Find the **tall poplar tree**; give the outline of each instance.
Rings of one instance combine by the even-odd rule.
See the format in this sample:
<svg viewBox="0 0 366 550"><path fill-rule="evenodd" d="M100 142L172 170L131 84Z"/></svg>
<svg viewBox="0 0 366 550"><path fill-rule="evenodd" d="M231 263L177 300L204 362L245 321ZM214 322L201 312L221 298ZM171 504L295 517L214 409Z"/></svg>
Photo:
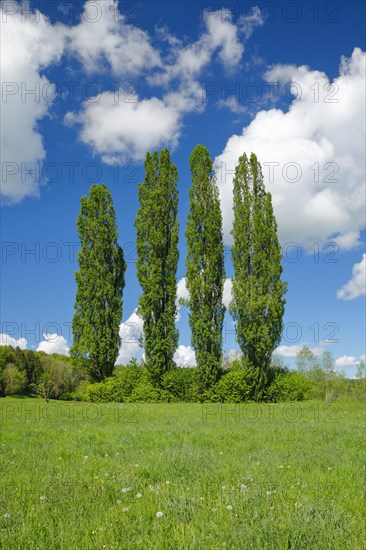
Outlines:
<svg viewBox="0 0 366 550"><path fill-rule="evenodd" d="M189 293L189 297L185 304L190 308L189 321L192 334L192 345L195 351L197 365L200 370L201 384L202 390L208 389L217 381L222 359L222 332L225 309L222 301L225 276L224 259L224 249L222 231L222 217L218 190L213 172L213 162L206 147L198 144L190 156L190 164L192 176L192 185L190 191L190 211L188 215L186 231L187 247L186 270L186 286Z"/></svg>
<svg viewBox="0 0 366 550"><path fill-rule="evenodd" d="M260 378L264 382L266 371L270 364L272 353L280 342L283 326L283 318L285 302L284 296L287 286L281 279L282 268L281 263L281 250L277 234L277 225L272 206L271 194L265 191L261 167L256 155L252 153L249 160L245 153L241 156L236 167L233 185L234 202L233 206L234 216L232 233L234 242L232 249L232 256L234 271L232 291L233 296L230 309L236 324L237 339L245 359L249 365L259 368Z"/></svg>
<svg viewBox="0 0 366 550"><path fill-rule="evenodd" d="M79 271L75 273L77 288L75 307L75 312L72 323L73 335L73 345L71 349L71 356L76 364L84 365L93 380L99 381L111 375L117 358L121 341L119 334L119 328L122 316L122 295L125 282L124 276L126 268L123 251L118 244L118 232L112 198L107 185L92 185L89 197L83 196L81 200L81 209L77 221L78 233L81 243L81 248L78 255Z"/></svg>
<svg viewBox="0 0 366 550"><path fill-rule="evenodd" d="M147 153L145 163L145 178L143 183L139 184L138 193L140 205L135 222L137 234L137 276L143 291L139 299L138 311L143 320L144 344L147 369L154 384L158 386L164 373L174 367L173 357L178 344L178 331L175 325L177 288L176 273L179 256L178 245L178 234L179 230L178 215L177 169L171 161L169 150L163 150L159 155L156 150L153 154Z"/></svg>

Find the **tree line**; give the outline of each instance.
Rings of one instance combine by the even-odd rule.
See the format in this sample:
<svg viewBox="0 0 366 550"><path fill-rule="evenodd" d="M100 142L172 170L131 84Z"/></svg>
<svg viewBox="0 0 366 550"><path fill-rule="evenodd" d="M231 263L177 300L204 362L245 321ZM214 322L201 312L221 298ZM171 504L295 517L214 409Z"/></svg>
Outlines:
<svg viewBox="0 0 366 550"><path fill-rule="evenodd" d="M242 352L245 365L255 368L258 374L257 385L265 386L272 355L281 338L287 284L281 280L281 252L270 192L266 192L260 164L255 154L248 156L244 153L238 160L233 181L233 197L232 258L233 262L232 297L229 310L234 320L237 340ZM159 388L164 375L175 367L174 354L178 345L178 330L175 323L177 314L177 269L179 257L178 242L179 225L178 212L177 168L172 162L169 150L146 154L145 179L138 187L139 208L135 219L137 254L137 276L142 290L138 304L138 313L143 321L143 335L141 340L145 353L145 364L152 383ZM122 315L126 265L122 248L118 245L118 231L112 198L107 185L92 185L88 197L82 197L77 225L81 246L78 258L79 269L76 273L77 289L73 322L73 345L70 352L74 363L87 370L92 380L101 381L112 374L121 344L119 329ZM198 144L189 158L192 180L189 196L190 207L185 230L187 250L185 279L189 297L180 301L188 307L192 346L195 352L201 391L206 391L218 381L222 362L223 324L225 312L223 297L225 275L222 215L213 162L206 147Z"/></svg>

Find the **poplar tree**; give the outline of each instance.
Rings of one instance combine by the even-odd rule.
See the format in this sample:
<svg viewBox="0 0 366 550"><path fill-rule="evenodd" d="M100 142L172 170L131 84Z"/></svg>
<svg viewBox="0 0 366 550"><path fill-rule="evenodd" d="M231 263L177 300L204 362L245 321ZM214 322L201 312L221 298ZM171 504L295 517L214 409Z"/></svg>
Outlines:
<svg viewBox="0 0 366 550"><path fill-rule="evenodd" d="M135 222L137 237L137 275L142 291L139 301L138 313L143 318L143 337L146 365L153 383L159 387L163 374L174 367L173 357L178 344L178 331L175 325L177 310L176 302L177 292L176 270L179 257L178 244L178 234L179 230L178 215L177 169L171 161L169 150L162 150L160 156L156 150L153 154L147 153L145 163L145 178L138 188L138 194L140 205Z"/></svg>
<svg viewBox="0 0 366 550"><path fill-rule="evenodd" d="M217 381L222 361L222 332L225 310L222 300L225 276L224 259L224 249L222 231L222 217L218 190L213 172L213 162L206 147L198 144L190 156L190 165L192 177L192 183L190 191L190 210L188 217L185 235L187 240L186 275L186 286L190 296L185 303L190 308L189 320L192 336L192 345L195 351L197 365L200 370L201 386L202 391L206 390Z"/></svg>
<svg viewBox="0 0 366 550"><path fill-rule="evenodd" d="M72 325L73 333L73 345L70 352L75 364L85 366L92 380L100 381L112 374L119 351L121 340L119 334L119 328L122 316L122 295L125 282L124 276L126 268L123 251L118 244L118 232L112 199L108 187L104 184L91 186L89 197L83 196L81 200L81 207L77 222L78 233L81 243L81 248L78 255L79 270L75 274L77 286L75 309Z"/></svg>
<svg viewBox="0 0 366 550"><path fill-rule="evenodd" d="M287 286L281 279L282 268L281 263L281 250L277 234L277 225L272 206L271 194L265 190L261 168L256 156L252 153L249 160L245 153L241 156L236 167L233 185L233 204L234 216L232 232L233 237L232 256L234 272L230 310L236 323L237 339L245 360L250 365L259 369L260 382L265 382L265 373L270 364L272 354L280 341L283 328L283 318L285 302L284 296Z"/></svg>

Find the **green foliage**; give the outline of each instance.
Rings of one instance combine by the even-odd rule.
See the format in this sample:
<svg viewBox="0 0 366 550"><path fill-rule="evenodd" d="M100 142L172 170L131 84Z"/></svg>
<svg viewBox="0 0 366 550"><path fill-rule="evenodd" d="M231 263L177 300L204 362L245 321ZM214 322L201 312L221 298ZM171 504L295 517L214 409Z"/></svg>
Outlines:
<svg viewBox="0 0 366 550"><path fill-rule="evenodd" d="M138 311L143 320L144 344L147 367L153 383L159 387L163 374L174 367L173 357L178 343L178 331L175 326L176 309L176 272L179 255L178 246L178 234L179 230L178 213L177 170L171 161L169 150L162 150L160 156L156 150L153 154L147 153L145 163L145 178L143 183L139 184L138 193L140 205L135 222L137 237L137 276L142 289Z"/></svg>
<svg viewBox="0 0 366 550"><path fill-rule="evenodd" d="M7 363L3 371L3 390L6 395L10 395L20 393L25 389L27 381L25 372L17 369L16 365L12 363Z"/></svg>
<svg viewBox="0 0 366 550"><path fill-rule="evenodd" d="M92 380L99 381L111 375L117 358L121 341L119 334L119 327L122 316L122 294L125 282L124 277L126 267L123 251L117 243L118 232L111 195L107 187L103 185L93 185L90 190L90 196L81 198L81 208L77 223L81 247L78 258L80 270L75 274L77 286L75 312L72 325L74 340L71 352L75 365L86 368Z"/></svg>
<svg viewBox="0 0 366 550"><path fill-rule="evenodd" d="M50 355L40 359L43 372L40 377L38 382L35 383L36 388L40 381L42 384L46 383L51 389L52 398L57 399L69 399L79 380L79 375L73 368L69 359L65 357L66 358L61 359L57 356L50 356Z"/></svg>
<svg viewBox="0 0 366 550"><path fill-rule="evenodd" d="M296 360L296 368L298 372L303 373L310 373L312 369L314 369L317 365L316 358L314 354L308 346L303 346L301 350L297 353Z"/></svg>
<svg viewBox="0 0 366 550"><path fill-rule="evenodd" d="M256 400L257 396L257 386L258 374L257 369L251 368L242 368L233 370L224 375L214 387L210 391L206 393L205 398L210 401L238 403L252 401Z"/></svg>
<svg viewBox="0 0 366 550"><path fill-rule="evenodd" d="M234 217L232 233L234 242L232 249L232 255L234 271L233 284L233 298L230 306L230 310L236 323L237 339L243 354L252 366L259 368L262 374L259 381L261 385L265 385L265 372L270 364L272 353L279 343L283 327L283 318L285 301L284 296L287 286L280 278L282 272L281 261L281 251L277 235L277 226L272 206L271 195L265 191L260 164L253 153L248 161L247 155L243 154L239 159L234 178Z"/></svg>
<svg viewBox="0 0 366 550"><path fill-rule="evenodd" d="M149 377L146 368L142 367L117 367L115 376L108 378L102 382L89 385L86 389L85 396L86 400L94 402L125 402L130 401L133 393L139 386L143 386L149 383ZM140 394L138 390L135 395L138 399Z"/></svg>
<svg viewBox="0 0 366 550"><path fill-rule="evenodd" d="M192 345L195 351L197 365L200 371L201 385L202 391L210 388L218 379L222 361L222 332L225 309L222 300L225 276L224 259L224 249L222 231L222 218L218 190L213 172L213 163L206 148L198 144L190 156L190 163L192 178L192 185L190 191L190 208L185 235L187 240L186 277L186 285L189 292L189 298L185 302L190 311L189 320L192 336Z"/></svg>
<svg viewBox="0 0 366 550"><path fill-rule="evenodd" d="M169 395L164 400L171 396L177 401L192 402L198 402L200 394L200 371L196 368L180 367L172 370L164 375L162 381L162 388L167 391Z"/></svg>
<svg viewBox="0 0 366 550"><path fill-rule="evenodd" d="M45 372L40 377L37 383L33 384L32 388L35 395L44 399L47 404L51 398L55 397L55 388L54 383Z"/></svg>
<svg viewBox="0 0 366 550"><path fill-rule="evenodd" d="M130 402L155 402L159 401L160 394L159 389L154 386L149 379L145 379L140 381L138 385L134 388L129 399Z"/></svg>
<svg viewBox="0 0 366 550"><path fill-rule="evenodd" d="M297 372L292 371L281 375L276 376L269 389L269 394L273 402L287 401L301 401L309 398L313 389L313 385L311 381L303 375Z"/></svg>

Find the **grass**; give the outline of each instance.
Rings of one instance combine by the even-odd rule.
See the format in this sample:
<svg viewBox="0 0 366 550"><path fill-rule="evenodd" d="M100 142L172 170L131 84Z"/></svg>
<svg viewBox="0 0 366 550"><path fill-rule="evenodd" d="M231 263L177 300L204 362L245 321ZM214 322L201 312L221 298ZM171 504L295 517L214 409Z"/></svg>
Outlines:
<svg viewBox="0 0 366 550"><path fill-rule="evenodd" d="M365 406L361 403L317 403L231 405L167 404L92 404L54 401L46 405L39 399L1 399L1 439L0 546L5 549L177 549L207 550L238 549L279 550L283 549L356 550L365 548L365 535L363 491L365 448Z"/></svg>

